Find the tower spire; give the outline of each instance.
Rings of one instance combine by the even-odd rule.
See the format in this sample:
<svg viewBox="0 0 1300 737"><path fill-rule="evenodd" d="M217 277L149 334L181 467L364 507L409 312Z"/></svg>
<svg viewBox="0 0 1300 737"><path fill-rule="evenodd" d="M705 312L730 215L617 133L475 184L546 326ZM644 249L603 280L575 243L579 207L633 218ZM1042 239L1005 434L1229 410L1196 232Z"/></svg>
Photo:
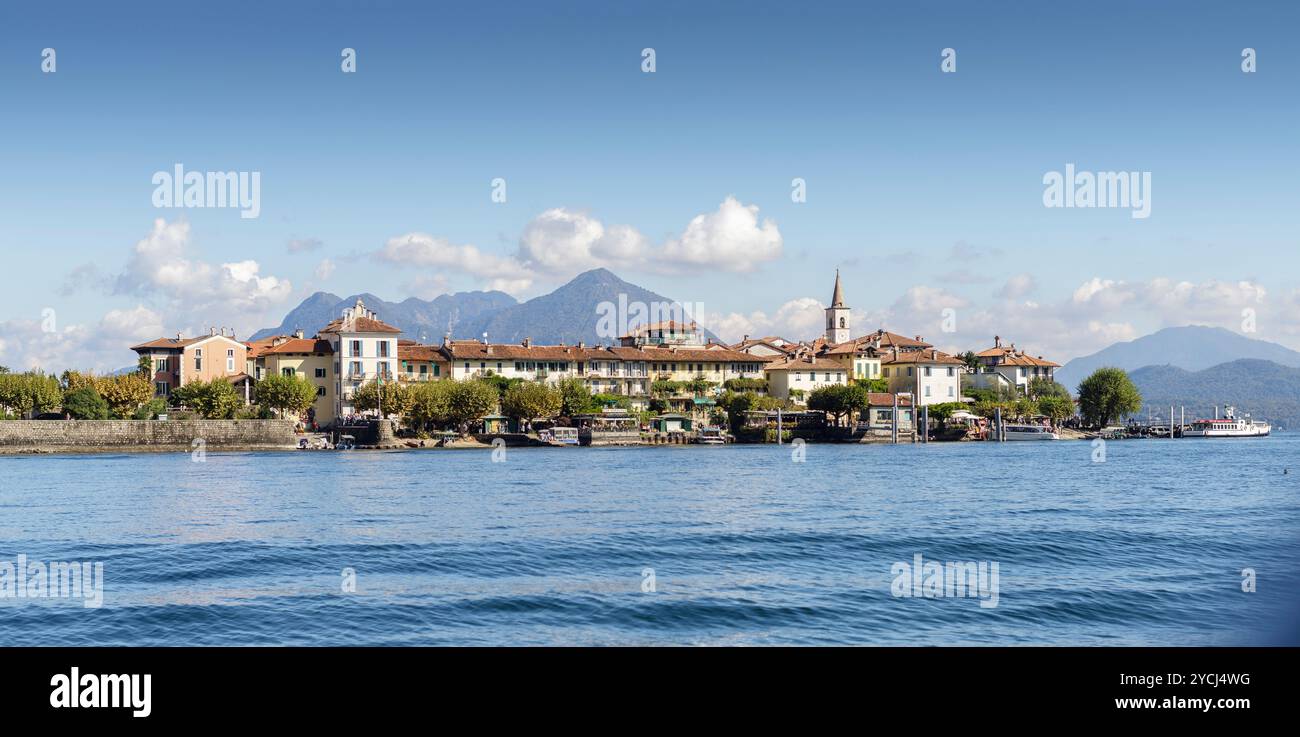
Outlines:
<svg viewBox="0 0 1300 737"><path fill-rule="evenodd" d="M840 279L839 271L837 268L831 307L843 307L843 297Z"/></svg>

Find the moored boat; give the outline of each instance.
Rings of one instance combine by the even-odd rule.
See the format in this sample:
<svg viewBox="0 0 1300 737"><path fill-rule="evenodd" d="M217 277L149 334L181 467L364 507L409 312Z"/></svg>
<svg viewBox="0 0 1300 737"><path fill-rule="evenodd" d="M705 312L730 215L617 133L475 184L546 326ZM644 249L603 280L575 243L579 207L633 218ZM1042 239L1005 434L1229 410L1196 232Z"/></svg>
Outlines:
<svg viewBox="0 0 1300 737"><path fill-rule="evenodd" d="M538 433L539 440L547 444L555 446L575 446L579 445L579 434L577 428L567 427L554 427L541 430Z"/></svg>
<svg viewBox="0 0 1300 737"><path fill-rule="evenodd" d="M1270 435L1271 427L1268 422L1252 420L1249 414L1240 418L1236 417L1235 408L1231 406L1225 406L1225 418L1218 418L1216 409L1216 419L1200 419L1193 421L1190 427L1183 431L1183 437L1201 437L1205 438L1220 437L1262 437Z"/></svg>
<svg viewBox="0 0 1300 737"><path fill-rule="evenodd" d="M713 445L726 443L726 437L722 429L718 427L702 427L698 430L697 437L697 442L701 444L708 444Z"/></svg>
<svg viewBox="0 0 1300 737"><path fill-rule="evenodd" d="M1009 424L1004 426L1003 433L1006 441L1032 441L1059 440L1059 435L1050 428L1037 425L1027 425Z"/></svg>

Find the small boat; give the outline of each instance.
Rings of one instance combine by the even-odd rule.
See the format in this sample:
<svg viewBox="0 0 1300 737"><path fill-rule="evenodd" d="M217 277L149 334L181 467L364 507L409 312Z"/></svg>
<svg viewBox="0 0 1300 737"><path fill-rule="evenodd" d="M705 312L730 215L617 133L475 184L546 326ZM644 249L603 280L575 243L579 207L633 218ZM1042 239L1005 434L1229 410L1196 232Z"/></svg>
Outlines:
<svg viewBox="0 0 1300 737"><path fill-rule="evenodd" d="M335 447L339 450L350 450L356 448L356 438L352 435L340 435L339 440Z"/></svg>
<svg viewBox="0 0 1300 737"><path fill-rule="evenodd" d="M1006 441L1036 441L1059 440L1059 435L1050 428L1037 425L1026 425L1006 424L1004 428L1004 436Z"/></svg>
<svg viewBox="0 0 1300 737"><path fill-rule="evenodd" d="M1270 435L1271 427L1269 423L1257 420L1252 420L1249 414L1241 418L1237 418L1235 414L1235 408L1231 406L1225 406L1225 417L1221 419L1200 419L1193 421L1190 427L1183 432L1184 437L1263 437Z"/></svg>
<svg viewBox="0 0 1300 737"><path fill-rule="evenodd" d="M575 446L579 445L579 437L577 428L567 427L554 427L541 430L538 433L539 440L544 443L555 446Z"/></svg>
<svg viewBox="0 0 1300 737"><path fill-rule="evenodd" d="M726 437L721 428L717 427L701 427L697 433L697 442L701 444L716 445L726 443Z"/></svg>

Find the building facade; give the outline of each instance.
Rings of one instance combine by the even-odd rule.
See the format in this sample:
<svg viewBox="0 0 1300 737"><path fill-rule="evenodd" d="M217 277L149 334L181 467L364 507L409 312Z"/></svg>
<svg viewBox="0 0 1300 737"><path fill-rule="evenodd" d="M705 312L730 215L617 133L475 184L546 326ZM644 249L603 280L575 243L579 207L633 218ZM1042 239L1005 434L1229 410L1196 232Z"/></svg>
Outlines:
<svg viewBox="0 0 1300 737"><path fill-rule="evenodd" d="M238 378L245 371L247 360L247 345L234 339L233 332L223 328L219 334L214 327L207 336L185 338L179 335L174 338L161 338L131 347L137 354L150 360L152 364L152 377L156 396L167 397L176 389L194 381L210 381L216 378Z"/></svg>
<svg viewBox="0 0 1300 737"><path fill-rule="evenodd" d="M395 382L398 365L398 340L401 330L385 323L358 298L354 306L344 309L341 317L333 321L320 331L319 336L328 342L334 356L335 382L335 398L334 417L341 417L359 413L352 400L356 390L367 382Z"/></svg>

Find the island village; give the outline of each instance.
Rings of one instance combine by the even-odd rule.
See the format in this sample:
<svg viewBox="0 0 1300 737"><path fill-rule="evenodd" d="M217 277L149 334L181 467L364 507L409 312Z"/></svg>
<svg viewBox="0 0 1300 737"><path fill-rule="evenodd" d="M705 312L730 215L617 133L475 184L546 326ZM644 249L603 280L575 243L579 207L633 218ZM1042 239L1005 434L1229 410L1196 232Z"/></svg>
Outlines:
<svg viewBox="0 0 1300 737"><path fill-rule="evenodd" d="M163 337L133 346L157 396L173 416L190 411L206 417L256 416L296 418L303 446L423 447L461 443L591 444L781 442L797 438L886 442L998 438L1053 439L1076 410L1068 392L1052 379L1058 364L993 335L989 346L957 356L938 350L921 335L906 336L882 329L852 339L853 316L837 271L823 334L814 338L746 337L732 346L708 340L695 321L667 320L636 325L607 345L537 345L527 338L513 345L446 337L435 345L412 341L358 299L334 320L316 330L241 342L230 330L213 328L207 335ZM231 395L244 407L231 408Z"/></svg>

